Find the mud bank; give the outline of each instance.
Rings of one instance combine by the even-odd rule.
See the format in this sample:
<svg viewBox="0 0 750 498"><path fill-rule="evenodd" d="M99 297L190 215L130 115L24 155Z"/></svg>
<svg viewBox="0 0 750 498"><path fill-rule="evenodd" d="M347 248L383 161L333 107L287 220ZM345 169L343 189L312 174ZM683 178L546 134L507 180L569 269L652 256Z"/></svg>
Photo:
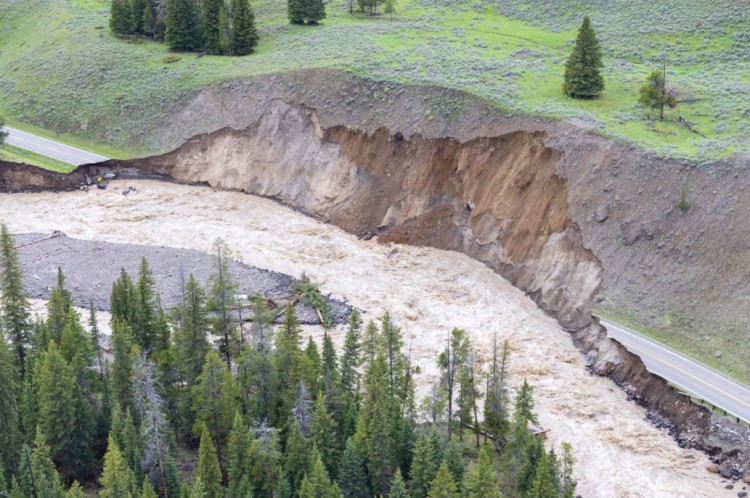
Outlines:
<svg viewBox="0 0 750 498"><path fill-rule="evenodd" d="M408 137L382 129L367 133L341 126L323 127L315 110L274 99L257 122L243 131L225 129L193 138L173 152L160 156L124 162L117 161L79 168L76 182L105 171L116 171L123 176L167 177L183 182L198 183L270 197L365 238L377 235L380 241L422 245L462 252L492 268L534 299L540 307L557 318L562 327L571 332L594 372L609 376L641 404L667 420L681 445L704 449L724 462L724 474L737 476L746 472L744 441L718 444L717 428L710 413L647 372L641 360L607 337L603 329L591 319L590 306L602 283L602 265L588 246L579 226L569 218L569 188L559 172L566 159L558 149L547 146L545 132L512 131L492 138L481 137L462 141L449 138L425 138L416 134Z"/></svg>

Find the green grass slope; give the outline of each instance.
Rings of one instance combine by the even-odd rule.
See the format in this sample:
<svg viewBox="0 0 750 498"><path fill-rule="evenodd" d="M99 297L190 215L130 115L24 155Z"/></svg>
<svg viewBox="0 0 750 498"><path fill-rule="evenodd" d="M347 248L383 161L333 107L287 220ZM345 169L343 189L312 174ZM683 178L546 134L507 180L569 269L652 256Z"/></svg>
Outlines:
<svg viewBox="0 0 750 498"><path fill-rule="evenodd" d="M307 68L335 67L377 79L410 84L430 84L465 90L513 111L567 118L602 133L671 156L707 159L750 153L750 111L743 113L750 105L750 8L735 0L674 0L654 1L571 0L471 2L440 0L401 0L394 21L385 16L348 15L344 0L334 0L327 5L328 18L318 27L288 25L284 0L253 0L261 37L257 53L240 59L182 54L178 62L164 63L167 46L147 41L123 41L112 36L108 28L108 0L0 0L0 110L12 124L26 124L107 144L110 157L141 154L150 142L142 123L163 120L178 108L182 99L202 86L236 78ZM566 98L560 89L563 67L583 15L589 14L604 48L606 90L600 99L582 102ZM663 50L668 49L668 79L685 101L678 109L706 138L676 123L677 113L668 112L669 123L649 123L635 104L639 87L650 70L660 65Z"/></svg>

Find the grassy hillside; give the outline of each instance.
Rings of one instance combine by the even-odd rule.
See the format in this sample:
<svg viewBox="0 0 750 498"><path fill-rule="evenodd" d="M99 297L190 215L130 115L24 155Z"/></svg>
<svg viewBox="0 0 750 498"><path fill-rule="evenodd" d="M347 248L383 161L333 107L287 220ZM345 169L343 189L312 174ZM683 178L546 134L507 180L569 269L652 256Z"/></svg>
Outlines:
<svg viewBox="0 0 750 498"><path fill-rule="evenodd" d="M666 0L655 4L650 1L570 0L473 2L400 0L398 16L391 22L386 16L347 15L345 1L335 0L327 5L328 18L318 27L289 26L283 0L253 0L262 38L256 54L241 58L205 57L184 53L178 62L164 63L167 46L143 40L124 42L108 32L108 0L0 0L0 110L11 124L27 124L108 144L112 156L135 155L148 148L149 140L142 123L160 122L180 107L180 101L202 86L233 78L314 67L335 67L383 80L447 86L485 97L508 109L572 119L595 130L668 155L709 159L750 152L750 112L742 114L750 105L750 8L735 0ZM560 88L563 66L583 14L589 14L604 46L606 89L601 99L585 102L565 98ZM649 71L660 64L664 49L668 50L668 80L681 91L681 113L707 137L703 138L675 122L677 113L668 112L669 123L649 123L635 105L638 89Z"/></svg>

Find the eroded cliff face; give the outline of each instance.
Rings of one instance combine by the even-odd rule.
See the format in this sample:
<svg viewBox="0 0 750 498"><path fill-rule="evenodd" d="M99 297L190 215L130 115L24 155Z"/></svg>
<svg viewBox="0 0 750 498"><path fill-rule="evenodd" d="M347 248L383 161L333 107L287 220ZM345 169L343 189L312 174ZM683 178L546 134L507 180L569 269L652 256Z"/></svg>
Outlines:
<svg viewBox="0 0 750 498"><path fill-rule="evenodd" d="M499 136L474 138L463 141L447 138L425 138L417 134L408 137L382 129L367 133L341 126L323 127L315 110L273 99L256 123L241 131L226 128L213 133L196 136L175 151L159 156L124 162L115 161L79 168L74 174L75 182L109 170L132 176L155 176L271 197L359 235L389 241L461 251L494 269L528 294L572 333L594 372L611 377L639 402L669 421L680 443L732 456L732 463L743 460L735 445L719 448L711 414L668 386L664 380L648 373L640 359L606 336L606 332L591 317L590 306L602 282L602 265L587 245L579 228L569 217L568 185L557 173L566 162L561 150L545 145L545 132L510 131ZM16 189L24 179L16 176Z"/></svg>
<svg viewBox="0 0 750 498"><path fill-rule="evenodd" d="M381 128L372 134L341 127L321 128L315 111L273 100L257 123L244 131L225 130L196 137L172 153L127 164L145 171L167 175L181 181L204 182L219 188L232 189L275 198L354 233L378 235L381 240L461 251L487 264L530 294L569 330L577 330L591 323L589 305L602 280L595 256L581 246L579 230L568 218L565 182L554 173L561 153L543 145L544 133L515 132L493 138L479 138L463 142L448 138L426 139L418 135L405 138Z"/></svg>

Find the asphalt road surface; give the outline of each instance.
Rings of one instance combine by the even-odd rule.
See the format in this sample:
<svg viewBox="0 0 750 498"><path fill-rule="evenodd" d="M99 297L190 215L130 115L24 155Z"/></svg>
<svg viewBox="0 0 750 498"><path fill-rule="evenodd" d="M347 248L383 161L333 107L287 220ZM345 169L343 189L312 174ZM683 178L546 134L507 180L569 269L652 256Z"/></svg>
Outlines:
<svg viewBox="0 0 750 498"><path fill-rule="evenodd" d="M745 421L750 423L750 388L668 347L625 327L600 318L600 322L607 330L609 336L617 340L633 353L641 357L649 371L662 377L675 384L687 392L712 404Z"/></svg>
<svg viewBox="0 0 750 498"><path fill-rule="evenodd" d="M100 162L108 160L108 158L54 141L25 132L8 127L4 127L9 133L5 143L21 148L32 151L45 156L78 166L79 165Z"/></svg>

